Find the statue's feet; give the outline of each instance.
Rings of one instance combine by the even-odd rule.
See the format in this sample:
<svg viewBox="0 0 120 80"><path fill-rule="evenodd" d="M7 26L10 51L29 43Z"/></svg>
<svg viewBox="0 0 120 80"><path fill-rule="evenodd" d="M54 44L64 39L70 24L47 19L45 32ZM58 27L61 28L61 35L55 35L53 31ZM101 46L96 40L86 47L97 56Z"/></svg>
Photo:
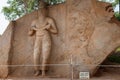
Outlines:
<svg viewBox="0 0 120 80"><path fill-rule="evenodd" d="M42 73L42 78L45 78L47 76L43 74Z"/></svg>
<svg viewBox="0 0 120 80"><path fill-rule="evenodd" d="M39 76L41 73L41 71L39 70L35 72L34 76Z"/></svg>
<svg viewBox="0 0 120 80"><path fill-rule="evenodd" d="M42 71L42 76L44 79L45 75L45 71Z"/></svg>

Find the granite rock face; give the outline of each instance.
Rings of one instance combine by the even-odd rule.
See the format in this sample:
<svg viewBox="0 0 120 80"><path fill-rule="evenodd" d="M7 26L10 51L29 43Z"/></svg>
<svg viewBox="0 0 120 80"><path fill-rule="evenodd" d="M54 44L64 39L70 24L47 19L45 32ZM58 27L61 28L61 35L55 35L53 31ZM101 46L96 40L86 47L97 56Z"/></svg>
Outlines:
<svg viewBox="0 0 120 80"><path fill-rule="evenodd" d="M72 63L77 65L73 66L74 73L74 77L78 77L79 72L82 71L88 71L93 75L96 71L98 68L97 66L101 64L116 47L120 46L120 28L117 24L113 23L110 22L112 16L114 14L105 8L111 4L95 1L97 0L67 0L67 2L63 4L52 6L49 7L49 16L53 18L56 22L58 30L58 35L52 35L52 49L49 63L52 64L62 64L60 65L55 65L49 66L49 70L48 75L52 75L62 77L71 77L71 69L72 69L70 65L71 63L71 57L72 59ZM33 49L35 36L33 37L29 37L28 35L28 31L30 27L32 21L38 17L40 15L37 15L37 11L34 12L30 14L28 14L21 18L17 20L16 21L13 34L14 34L13 38L12 39L12 45L10 49L7 49L12 51L10 52L6 52L0 53L1 54L5 54L6 59L2 58L0 58L0 64L5 64L1 61L8 61L9 54L12 54L9 59L11 61L10 65L19 65L10 68L10 75L21 76L29 76L33 75L34 71L33 66ZM5 36L4 35L7 34L10 29L7 29L6 31L3 36L7 38L8 38L6 42L10 44L9 39L11 39L10 34ZM5 68L4 71L7 76L8 69L9 68ZM3 51L7 51L2 48L2 42L0 42L0 46ZM2 38L3 42L6 39ZM68 64L69 65L64 65L64 64ZM2 71L0 74L1 75L2 75ZM3 68L0 68L1 71L2 69ZM7 62L4 63L7 64ZM24 66L19 66L22 65Z"/></svg>
<svg viewBox="0 0 120 80"><path fill-rule="evenodd" d="M3 78L7 77L9 71L9 67L8 66L10 62L9 57L11 56L10 51L11 53L11 49L12 45L11 47L12 42L12 38L13 34L14 23L12 22L11 21L3 35L0 37L0 77L4 77Z"/></svg>

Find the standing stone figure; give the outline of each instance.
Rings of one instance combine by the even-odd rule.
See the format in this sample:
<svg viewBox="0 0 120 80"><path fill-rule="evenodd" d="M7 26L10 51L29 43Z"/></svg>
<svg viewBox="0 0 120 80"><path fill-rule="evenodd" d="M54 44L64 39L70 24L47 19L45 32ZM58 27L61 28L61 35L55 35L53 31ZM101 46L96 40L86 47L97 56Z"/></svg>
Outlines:
<svg viewBox="0 0 120 80"><path fill-rule="evenodd" d="M41 8L38 12L39 16L38 19L34 20L32 23L31 28L28 34L31 36L35 34L36 37L35 38L34 53L33 52L34 56L34 64L35 72L35 76L37 76L41 74L43 75L41 76L45 76L45 73L47 69L46 69L48 61L50 55L51 47L51 40L50 33L52 33L56 34L58 32L54 21L53 19L47 16L47 12L48 13L46 8ZM40 68L40 58L42 58L42 63L41 63L42 65L40 70Z"/></svg>

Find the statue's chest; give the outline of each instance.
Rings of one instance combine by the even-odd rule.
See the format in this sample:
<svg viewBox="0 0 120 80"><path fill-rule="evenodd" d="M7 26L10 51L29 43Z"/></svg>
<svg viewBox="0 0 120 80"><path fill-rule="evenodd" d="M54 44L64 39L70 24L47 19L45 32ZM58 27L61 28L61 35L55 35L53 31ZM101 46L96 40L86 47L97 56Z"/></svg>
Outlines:
<svg viewBox="0 0 120 80"><path fill-rule="evenodd" d="M46 26L47 24L47 22L37 22L36 24L36 28L42 28Z"/></svg>

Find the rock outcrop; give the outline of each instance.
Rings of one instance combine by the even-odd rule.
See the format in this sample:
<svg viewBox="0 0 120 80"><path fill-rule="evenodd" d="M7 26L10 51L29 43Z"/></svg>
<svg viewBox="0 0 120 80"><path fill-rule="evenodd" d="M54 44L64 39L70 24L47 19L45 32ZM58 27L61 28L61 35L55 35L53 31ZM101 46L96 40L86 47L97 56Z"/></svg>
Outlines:
<svg viewBox="0 0 120 80"><path fill-rule="evenodd" d="M98 67L116 47L120 46L120 27L116 24L113 22L111 23L110 21L113 15L112 11L106 9L106 7L110 5L111 4L101 2L94 0L67 0L67 2L63 4L52 6L49 7L49 16L55 19L59 31L58 35L52 35L52 49L50 57L50 64L62 64L59 66L57 65L49 66L49 70L48 74L51 75L59 75L59 77L70 77L71 75L71 65L70 67L71 61L71 54L72 56L72 61L74 65L73 67L74 73L74 77L78 77L79 72L82 71L88 71L93 75L99 67ZM10 25L9 27L1 38L0 46L0 50L3 52L0 51L0 54L5 56L0 58L0 63L1 65L8 64L8 58L11 62L10 65L18 65L16 66L12 66L10 69L10 75L21 76L29 76L33 75L34 71L33 66L33 49L35 36L33 37L29 37L28 35L28 31L30 27L32 21L38 17L40 15L37 15L37 11L34 12L30 14L28 14L21 18L17 20L16 21L14 28L14 33ZM0 76L1 76L5 75L1 72L4 72L6 76L8 73L8 67L0 68ZM12 31L14 35L13 38L11 38L12 33ZM6 42L6 47L3 42ZM11 42L12 46L10 48ZM12 54L12 56L8 55Z"/></svg>
<svg viewBox="0 0 120 80"><path fill-rule="evenodd" d="M3 77L4 78L8 76L9 70L9 66L10 61L9 57L13 54L9 53L11 52L12 42L13 39L12 38L13 34L14 22L10 22L10 23L7 28L3 35L0 37L0 77Z"/></svg>

